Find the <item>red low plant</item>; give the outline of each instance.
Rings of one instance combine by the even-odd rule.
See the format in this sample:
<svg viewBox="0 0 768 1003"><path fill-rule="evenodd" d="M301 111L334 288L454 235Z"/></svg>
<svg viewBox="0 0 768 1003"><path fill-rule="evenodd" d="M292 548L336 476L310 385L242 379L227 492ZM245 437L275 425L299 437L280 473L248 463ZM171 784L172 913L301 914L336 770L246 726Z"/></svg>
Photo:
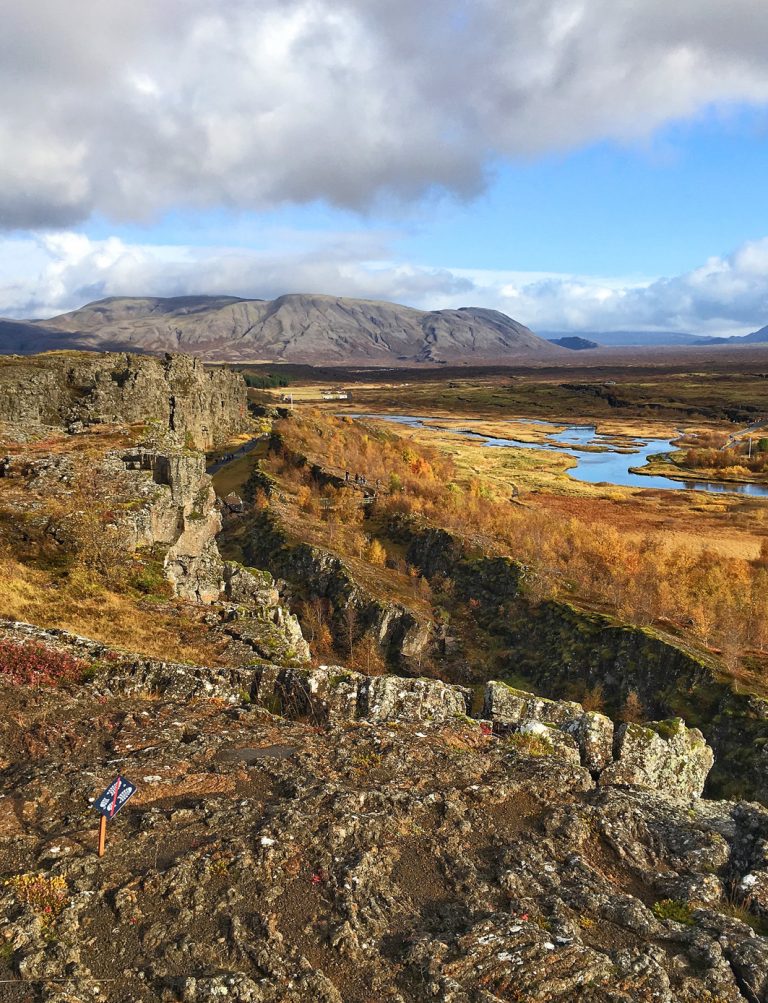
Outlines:
<svg viewBox="0 0 768 1003"><path fill-rule="evenodd" d="M25 686L56 686L81 680L89 663L70 654L33 641L19 643L7 640L0 640L0 678L13 684Z"/></svg>

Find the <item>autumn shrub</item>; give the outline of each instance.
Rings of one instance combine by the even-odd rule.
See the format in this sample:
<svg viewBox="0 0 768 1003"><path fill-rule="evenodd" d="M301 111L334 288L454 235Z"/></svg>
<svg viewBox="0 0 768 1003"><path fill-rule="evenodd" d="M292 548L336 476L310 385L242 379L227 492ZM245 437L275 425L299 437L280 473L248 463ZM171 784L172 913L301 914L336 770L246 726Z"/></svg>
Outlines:
<svg viewBox="0 0 768 1003"><path fill-rule="evenodd" d="M601 683L598 683L592 687L586 687L580 702L586 711L605 712L605 702L604 689Z"/></svg>
<svg viewBox="0 0 768 1003"><path fill-rule="evenodd" d="M0 678L15 685L28 686L57 686L82 680L89 667L88 663L65 652L31 641L19 643L8 640L0 640Z"/></svg>
<svg viewBox="0 0 768 1003"><path fill-rule="evenodd" d="M381 543L376 539L372 539L368 544L365 550L365 558L371 564L377 566L385 566L387 559L387 554L385 549Z"/></svg>
<svg viewBox="0 0 768 1003"><path fill-rule="evenodd" d="M330 611L328 601L320 598L315 598L300 605L298 613L303 633L313 655L318 660L333 656L334 652L333 636L329 625Z"/></svg>
<svg viewBox="0 0 768 1003"><path fill-rule="evenodd" d="M349 660L351 666L366 675L379 676L387 673L387 666L380 647L371 631L367 631L358 641L353 644Z"/></svg>
<svg viewBox="0 0 768 1003"><path fill-rule="evenodd" d="M278 472L304 456L324 467L365 474L369 485L377 478L382 484L374 507L362 506L360 492L353 487L322 489L329 538L335 525L345 524L356 531L338 542L355 556L360 556L360 528L369 514L378 526L396 517L411 516L455 534L474 552L513 557L525 567L521 590L530 603L553 598L573 599L615 612L627 621L643 625L672 623L712 647L721 649L735 667L734 638L742 649L768 650L768 541L755 561L661 541L656 533L642 537L528 505L523 507L496 500L477 477L462 484L452 458L401 434L367 426L359 421L306 412L280 424L281 453L265 462ZM729 465L751 462L742 442L730 449L720 449L726 439L708 433L685 443L726 472ZM311 465L302 461L292 474L320 502L320 487L312 482ZM758 450L754 443L752 460L768 463L768 451ZM435 602L441 602L441 584L432 580ZM375 564L381 556L374 550L362 556Z"/></svg>
<svg viewBox="0 0 768 1003"><path fill-rule="evenodd" d="M5 881L19 904L29 906L41 917L43 928L50 928L67 904L69 897L67 885L65 879L59 876L48 877L40 874L25 873L13 876Z"/></svg>

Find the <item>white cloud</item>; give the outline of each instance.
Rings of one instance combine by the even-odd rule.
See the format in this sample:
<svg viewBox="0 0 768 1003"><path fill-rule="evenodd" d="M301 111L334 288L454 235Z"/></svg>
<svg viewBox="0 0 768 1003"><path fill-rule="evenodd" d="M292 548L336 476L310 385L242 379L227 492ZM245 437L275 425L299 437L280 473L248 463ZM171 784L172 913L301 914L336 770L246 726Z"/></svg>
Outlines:
<svg viewBox="0 0 768 1003"><path fill-rule="evenodd" d="M768 239L746 243L730 255L711 258L699 268L672 278L607 277L422 267L394 259L390 246L393 235L388 233L313 234L282 231L272 244L281 250L130 244L116 237L96 241L74 232L55 232L32 239L0 239L0 315L20 318L53 316L99 298L114 295L147 295L226 294L269 299L291 291L389 300L427 309L472 305L499 309L536 330L597 331L623 328L680 330L717 335L746 333L768 323Z"/></svg>
<svg viewBox="0 0 768 1003"><path fill-rule="evenodd" d="M305 0L30 0L5 5L0 47L0 226L32 228L73 225L96 211L120 219L142 219L173 206L254 208L319 199L358 210L387 194L409 201L439 186L463 196L482 188L486 167L497 158L572 147L598 138L634 139L671 120L691 116L713 103L768 102L768 5L762 0L621 0Z"/></svg>

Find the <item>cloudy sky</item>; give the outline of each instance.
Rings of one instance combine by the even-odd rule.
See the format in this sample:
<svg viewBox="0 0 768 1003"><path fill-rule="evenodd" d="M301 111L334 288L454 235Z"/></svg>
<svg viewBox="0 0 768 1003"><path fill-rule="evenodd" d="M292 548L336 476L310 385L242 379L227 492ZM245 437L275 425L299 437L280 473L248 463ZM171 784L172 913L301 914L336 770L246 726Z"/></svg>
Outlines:
<svg viewBox="0 0 768 1003"><path fill-rule="evenodd" d="M389 299L421 307L492 306L539 330L669 329L710 333L745 333L768 322L768 2L757 0L418 0L6 0L0 47L0 315L43 318L106 295L225 293L266 298L286 292L318 292Z"/></svg>

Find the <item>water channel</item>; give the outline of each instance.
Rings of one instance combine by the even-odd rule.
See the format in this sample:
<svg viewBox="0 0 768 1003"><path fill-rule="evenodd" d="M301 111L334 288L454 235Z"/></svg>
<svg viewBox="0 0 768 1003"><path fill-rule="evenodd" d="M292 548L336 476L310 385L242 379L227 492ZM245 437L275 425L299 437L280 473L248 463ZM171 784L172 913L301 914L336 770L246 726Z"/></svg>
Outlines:
<svg viewBox="0 0 768 1003"><path fill-rule="evenodd" d="M738 482L680 481L668 477L633 473L631 468L642 467L651 455L667 453L672 450L671 440L634 437L624 445L615 449L615 439L609 435L600 434L593 425L569 425L564 428L552 422L529 419L515 419L512 425L529 424L553 428L547 435L548 441L543 443L526 442L518 439L491 437L469 428L445 428L433 423L439 419L405 415L381 414L355 414L350 417L378 419L414 428L441 431L483 440L483 445L495 448L530 448L563 453L576 459L578 463L568 471L569 476L579 481L650 489L703 491L713 493L737 493L747 495L768 497L768 487L760 484ZM600 452L584 452L584 447L600 447Z"/></svg>

